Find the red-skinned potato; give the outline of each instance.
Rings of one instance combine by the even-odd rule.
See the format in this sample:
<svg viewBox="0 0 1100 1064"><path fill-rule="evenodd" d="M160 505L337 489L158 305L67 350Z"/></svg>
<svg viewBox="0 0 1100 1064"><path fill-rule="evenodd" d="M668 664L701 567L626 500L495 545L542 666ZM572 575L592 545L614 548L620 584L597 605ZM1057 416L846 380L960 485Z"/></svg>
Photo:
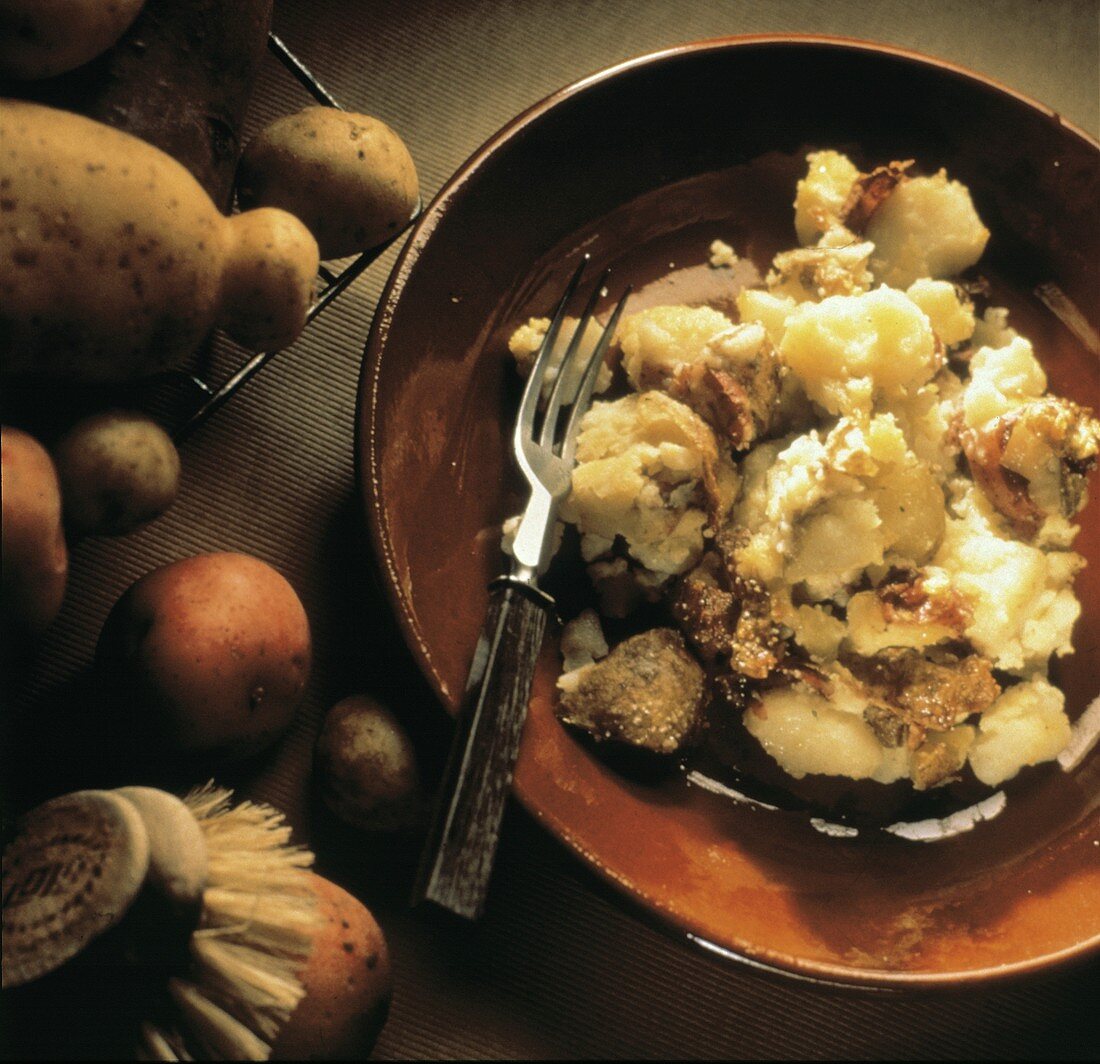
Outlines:
<svg viewBox="0 0 1100 1064"><path fill-rule="evenodd" d="M2 502L2 597L0 607L3 643L22 645L40 635L60 610L67 580L68 554L61 523L61 500L58 477L48 452L36 439L19 429L4 426L0 432L0 474Z"/></svg>
<svg viewBox="0 0 1100 1064"><path fill-rule="evenodd" d="M385 1022L392 993L392 973L386 939L371 913L357 899L330 881L311 872L311 880L318 904L319 925L309 960L299 974L306 994L276 1038L272 1051L273 1060L366 1060Z"/></svg>
<svg viewBox="0 0 1100 1064"><path fill-rule="evenodd" d="M292 721L307 682L311 661L311 638L307 617L298 595L282 575L261 560L239 553L210 553L171 562L143 576L120 597L105 622L96 651L96 662L109 695L107 703L126 716L126 736L136 752L156 758L198 755L217 761L235 761L257 754L279 738Z"/></svg>

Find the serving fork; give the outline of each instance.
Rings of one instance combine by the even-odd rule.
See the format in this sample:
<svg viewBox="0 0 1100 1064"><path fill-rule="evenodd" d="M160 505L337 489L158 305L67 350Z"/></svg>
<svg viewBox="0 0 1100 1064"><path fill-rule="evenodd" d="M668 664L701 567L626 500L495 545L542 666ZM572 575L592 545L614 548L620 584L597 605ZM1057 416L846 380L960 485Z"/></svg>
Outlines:
<svg viewBox="0 0 1100 1064"><path fill-rule="evenodd" d="M530 695L533 674L554 600L537 583L551 559L557 511L570 492L579 424L590 405L596 380L627 298L629 287L615 306L578 379L575 369L584 356L585 336L610 272L606 270L594 287L558 368L557 376L540 418L540 398L552 367L552 354L567 308L578 287L588 261L586 254L570 279L539 348L523 392L512 437L513 455L531 490L513 542L511 571L490 583L490 600L485 621L473 658L434 817L420 863L412 901L428 901L464 917L476 920L482 912Z"/></svg>

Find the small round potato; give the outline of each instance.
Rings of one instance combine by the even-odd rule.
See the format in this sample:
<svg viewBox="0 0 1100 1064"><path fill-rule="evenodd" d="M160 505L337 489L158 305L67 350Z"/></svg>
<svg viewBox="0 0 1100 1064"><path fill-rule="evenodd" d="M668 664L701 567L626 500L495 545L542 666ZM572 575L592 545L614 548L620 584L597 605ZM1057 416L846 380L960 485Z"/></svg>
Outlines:
<svg viewBox="0 0 1100 1064"><path fill-rule="evenodd" d="M274 351L289 346L302 332L313 297L319 260L318 244L304 223L292 214L277 209L261 208L239 214L230 219L228 252L222 279L222 309L224 330L236 341L251 351Z"/></svg>
<svg viewBox="0 0 1100 1064"><path fill-rule="evenodd" d="M336 816L352 826L368 830L395 830L413 826L424 807L414 750L411 741L391 711L366 695L354 695L336 703L327 715L316 746L316 763L321 797Z"/></svg>
<svg viewBox="0 0 1100 1064"><path fill-rule="evenodd" d="M68 570L68 554L61 521L62 504L58 477L48 452L36 439L19 429L4 427L0 432L0 477L2 483L2 596L0 607L4 648L21 647L41 634L59 612L65 592Z"/></svg>
<svg viewBox="0 0 1100 1064"><path fill-rule="evenodd" d="M305 689L311 662L310 628L302 603L286 579L265 562L240 553L211 553L174 561L143 576L122 595L107 617L96 651L96 663L121 719L119 725L135 753L155 758L194 755L226 763L252 756L272 744L290 725Z"/></svg>
<svg viewBox="0 0 1100 1064"><path fill-rule="evenodd" d="M415 165L403 141L389 126L374 117L314 105L270 124L248 144L239 163L237 191L241 207L278 206L298 216L316 237L323 259L339 258L373 247L395 235L411 216L420 194Z"/></svg>
<svg viewBox="0 0 1100 1064"><path fill-rule="evenodd" d="M66 522L79 533L109 535L125 534L163 514L170 506L178 493L181 460L171 438L158 424L140 413L112 409L88 417L74 424L55 445L54 456L61 484Z"/></svg>
<svg viewBox="0 0 1100 1064"><path fill-rule="evenodd" d="M90 61L113 46L134 21L143 7L144 0L0 0L0 74L21 79L41 79L67 72Z"/></svg>
<svg viewBox="0 0 1100 1064"><path fill-rule="evenodd" d="M385 1022L392 995L393 980L388 949L383 933L371 913L356 898L330 881L312 872L309 877L317 900L319 922L309 960L299 975L306 994L277 1036L272 1049L273 1060L366 1060Z"/></svg>

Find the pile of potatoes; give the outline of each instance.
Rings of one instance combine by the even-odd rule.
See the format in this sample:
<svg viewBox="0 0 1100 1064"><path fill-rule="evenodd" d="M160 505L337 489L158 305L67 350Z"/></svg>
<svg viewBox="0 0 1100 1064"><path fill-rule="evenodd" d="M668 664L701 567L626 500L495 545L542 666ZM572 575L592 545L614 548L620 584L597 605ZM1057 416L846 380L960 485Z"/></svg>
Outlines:
<svg viewBox="0 0 1100 1064"><path fill-rule="evenodd" d="M5 391L2 435L2 638L5 670L22 668L63 606L73 543L85 535L126 536L166 513L179 493L181 461L169 430L130 404L131 385L187 365L217 329L250 351L274 351L295 342L308 320L320 262L378 248L397 236L420 208L416 166L400 137L379 119L334 108L309 107L271 123L241 151L243 82L263 53L272 0L124 0L106 5L87 0L0 0L0 98L0 133L0 390ZM197 775L251 762L272 749L297 717L310 678L312 647L309 619L297 592L275 568L245 553L216 552L180 559L146 573L120 596L102 627L92 667L120 753L142 761L193 765ZM332 933L321 937L304 978L310 1002L276 1047L276 1056L315 1058L334 1052L366 1054L384 1019L390 980L385 942L369 911L317 882ZM334 709L317 745L318 791L333 815L360 829L386 832L419 824L424 804L412 745L392 712L355 696ZM210 125L164 117L162 130L143 103L176 77L199 19L206 28L220 20L246 62L198 101L183 98L193 85L182 71L178 112L229 113L237 213L230 214L222 143L187 145L179 132ZM354 978L347 974L350 939L371 946ZM59 423L54 397L62 389L83 396ZM133 73L145 48L161 60ZM220 34L204 33L205 48L217 49ZM94 86L87 99L65 95Z"/></svg>
<svg viewBox="0 0 1100 1064"><path fill-rule="evenodd" d="M376 117L313 106L270 123L242 152L236 184L240 213L226 216L222 188L226 166L237 167L247 98L270 23L271 0L195 0L188 4L133 0L104 5L87 0L5 0L0 6L0 97L0 132L0 376L31 387L30 410L16 409L19 425L48 442L33 407L50 405L56 385L99 385L90 421L72 425L54 452L68 529L78 534L123 534L158 516L170 505L178 486L178 460L170 440L150 421L110 401L110 389L187 364L216 328L251 351L273 351L293 343L307 322L321 259L346 256L380 246L401 232L420 206L416 166L399 136ZM177 82L173 106L150 119L141 97ZM209 144L186 139L176 125L205 130ZM225 129L215 129L206 115L221 115ZM158 63L140 61L146 51L160 55ZM182 121L195 108L204 120Z"/></svg>

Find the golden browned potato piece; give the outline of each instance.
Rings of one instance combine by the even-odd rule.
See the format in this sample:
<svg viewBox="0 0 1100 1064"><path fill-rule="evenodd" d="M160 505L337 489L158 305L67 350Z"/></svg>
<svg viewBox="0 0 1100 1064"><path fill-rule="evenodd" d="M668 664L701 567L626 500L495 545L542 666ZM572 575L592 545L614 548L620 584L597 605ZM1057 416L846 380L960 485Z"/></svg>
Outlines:
<svg viewBox="0 0 1100 1064"><path fill-rule="evenodd" d="M407 734L390 710L366 695L354 695L340 701L329 710L316 746L316 765L322 799L335 815L350 825L368 830L400 829L415 823L423 803L414 748Z"/></svg>
<svg viewBox="0 0 1100 1064"><path fill-rule="evenodd" d="M77 115L12 99L0 105L0 181L4 181L0 240L0 367L4 372L105 381L139 377L182 362L216 325L255 349L286 345L305 325L318 258L315 240L295 216L273 210L225 218L185 167L139 139Z"/></svg>
<svg viewBox="0 0 1100 1064"><path fill-rule="evenodd" d="M53 463L46 449L30 435L18 429L4 426L0 433L0 470L2 505L2 598L0 604L2 619L2 638L6 648L10 641L21 645L41 634L59 612L65 592L68 569L68 554L61 522L62 505L58 479Z"/></svg>
<svg viewBox="0 0 1100 1064"><path fill-rule="evenodd" d="M0 75L24 79L41 79L69 71L88 62L110 48L134 21L144 4L144 0L0 0Z"/></svg>
<svg viewBox="0 0 1100 1064"><path fill-rule="evenodd" d="M158 517L170 507L179 490L180 458L171 438L158 424L140 413L111 409L88 417L74 424L55 445L54 456L61 484L66 522L80 533L122 535Z"/></svg>
<svg viewBox="0 0 1100 1064"><path fill-rule="evenodd" d="M95 659L127 731L119 736L128 739L136 751L151 757L199 754L227 762L256 754L274 742L290 725L304 691L311 664L310 627L301 601L285 578L265 562L240 553L210 553L182 559L151 571L132 585L116 603L104 624Z"/></svg>
<svg viewBox="0 0 1100 1064"><path fill-rule="evenodd" d="M703 670L687 650L682 635L668 628L656 628L631 637L616 646L607 658L563 676L559 681L561 696L557 716L566 723L584 730L598 741L613 740L663 754L673 754L692 738L697 729L705 700L705 678Z"/></svg>
<svg viewBox="0 0 1100 1064"><path fill-rule="evenodd" d="M377 118L316 105L271 123L246 146L238 168L238 197L241 207L278 206L301 218L317 239L323 259L347 256L379 244L397 233L410 218L419 198L418 178L412 157L398 134Z"/></svg>
<svg viewBox="0 0 1100 1064"><path fill-rule="evenodd" d="M306 994L274 1041L272 1060L366 1060L385 1022L392 994L392 975L388 948L382 932L371 913L357 899L327 879L311 873L321 924L315 936L311 955L300 976Z"/></svg>

